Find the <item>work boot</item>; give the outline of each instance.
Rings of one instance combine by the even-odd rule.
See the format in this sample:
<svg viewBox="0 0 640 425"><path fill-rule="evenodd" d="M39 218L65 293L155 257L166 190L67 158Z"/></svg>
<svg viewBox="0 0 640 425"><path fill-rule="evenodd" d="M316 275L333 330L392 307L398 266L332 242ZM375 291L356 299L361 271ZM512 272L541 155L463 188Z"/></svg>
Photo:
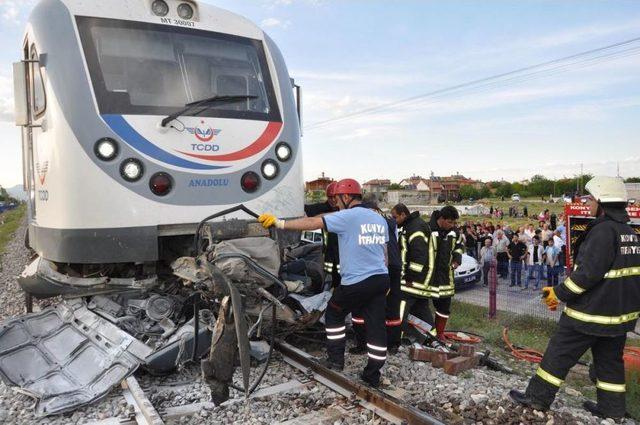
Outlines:
<svg viewBox="0 0 640 425"><path fill-rule="evenodd" d="M373 388L379 388L380 386L380 379L374 382L373 380L365 378L364 375L361 374L360 376L360 380L365 384Z"/></svg>
<svg viewBox="0 0 640 425"><path fill-rule="evenodd" d="M605 414L601 410L596 403L590 400L586 400L583 404L583 408L589 412L594 416L604 419L608 418L612 419L617 423L622 420L625 416L618 416L618 417Z"/></svg>
<svg viewBox="0 0 640 425"><path fill-rule="evenodd" d="M344 369L344 363L340 363L334 362L331 360L327 358L323 359L322 358L319 362L322 366L332 370L339 371L343 371Z"/></svg>
<svg viewBox="0 0 640 425"><path fill-rule="evenodd" d="M392 345L391 347L390 345L387 349L388 354L395 355L399 352L400 345Z"/></svg>
<svg viewBox="0 0 640 425"><path fill-rule="evenodd" d="M540 411L547 411L549 408L549 406L545 406L538 402L532 399L523 392L516 390L510 390L509 394L512 400L517 403Z"/></svg>

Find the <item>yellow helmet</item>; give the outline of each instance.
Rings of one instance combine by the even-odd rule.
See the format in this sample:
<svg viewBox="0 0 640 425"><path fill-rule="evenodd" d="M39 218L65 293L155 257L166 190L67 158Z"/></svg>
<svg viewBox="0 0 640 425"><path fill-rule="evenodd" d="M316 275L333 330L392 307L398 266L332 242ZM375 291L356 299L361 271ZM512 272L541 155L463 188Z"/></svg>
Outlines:
<svg viewBox="0 0 640 425"><path fill-rule="evenodd" d="M628 202L628 195L626 187L623 180L617 177L596 176L587 183L584 189L595 198L598 202L605 203L624 203Z"/></svg>

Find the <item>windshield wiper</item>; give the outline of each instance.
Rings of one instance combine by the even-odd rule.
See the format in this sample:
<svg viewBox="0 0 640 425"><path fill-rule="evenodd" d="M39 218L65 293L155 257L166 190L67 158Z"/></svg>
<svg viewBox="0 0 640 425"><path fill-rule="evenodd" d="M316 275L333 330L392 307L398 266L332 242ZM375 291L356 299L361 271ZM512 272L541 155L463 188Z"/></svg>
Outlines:
<svg viewBox="0 0 640 425"><path fill-rule="evenodd" d="M197 101L185 104L185 107L179 111L169 115L161 121L161 126L165 128L167 124L175 119L180 116L196 108L209 104L221 102L232 102L240 100L255 99L259 96L252 95L217 95Z"/></svg>

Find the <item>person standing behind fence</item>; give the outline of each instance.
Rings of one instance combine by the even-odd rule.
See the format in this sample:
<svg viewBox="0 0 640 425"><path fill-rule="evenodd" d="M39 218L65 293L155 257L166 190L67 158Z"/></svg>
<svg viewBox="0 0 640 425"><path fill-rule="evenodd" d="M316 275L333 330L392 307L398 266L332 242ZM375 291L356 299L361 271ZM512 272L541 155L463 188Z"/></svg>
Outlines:
<svg viewBox="0 0 640 425"><path fill-rule="evenodd" d="M477 237L474 231L473 226L466 226L464 234L465 238L465 243L467 254L475 259L477 258L477 253L476 249L477 241Z"/></svg>
<svg viewBox="0 0 640 425"><path fill-rule="evenodd" d="M529 282L532 278L535 279L535 284L534 289L538 289L539 287L542 276L544 249L540 243L540 239L538 236L534 236L530 245L529 243L526 261L528 265L528 275L525 284L524 289L528 289Z"/></svg>
<svg viewBox="0 0 640 425"><path fill-rule="evenodd" d="M558 248L554 244L553 239L549 239L547 243L548 244L544 252L544 258L547 272L548 286L556 286L558 283L558 268L557 270L559 252Z"/></svg>
<svg viewBox="0 0 640 425"><path fill-rule="evenodd" d="M483 267L483 286L488 286L489 282L488 283L489 272L491 267L491 263L496 260L496 251L492 244L492 239L487 237L484 241L484 245L481 249L480 254L480 259L482 263Z"/></svg>
<svg viewBox="0 0 640 425"><path fill-rule="evenodd" d="M511 282L510 287L518 286L522 286L521 278L523 261L526 257L527 249L526 245L521 240L517 233L512 235L512 243L508 247L508 256L510 260Z"/></svg>
<svg viewBox="0 0 640 425"><path fill-rule="evenodd" d="M507 250L509 243L508 239L504 236L504 232L500 229L495 232L496 233L495 237L493 241L493 245L496 249L497 261L497 271L499 276L506 279L508 276L508 263L509 259Z"/></svg>

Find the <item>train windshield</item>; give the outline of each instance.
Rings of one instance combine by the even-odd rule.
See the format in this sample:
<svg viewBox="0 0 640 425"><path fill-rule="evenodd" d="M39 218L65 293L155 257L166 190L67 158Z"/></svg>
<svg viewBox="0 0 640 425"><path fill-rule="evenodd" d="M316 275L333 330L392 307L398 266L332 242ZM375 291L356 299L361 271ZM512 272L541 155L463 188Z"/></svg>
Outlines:
<svg viewBox="0 0 640 425"><path fill-rule="evenodd" d="M185 115L275 121L281 120L262 42L258 40L218 33L146 23L97 18L78 17L77 21L87 63L101 114L146 115L168 115L181 109L185 104L218 95L247 96L252 98L213 104L190 111Z"/></svg>

